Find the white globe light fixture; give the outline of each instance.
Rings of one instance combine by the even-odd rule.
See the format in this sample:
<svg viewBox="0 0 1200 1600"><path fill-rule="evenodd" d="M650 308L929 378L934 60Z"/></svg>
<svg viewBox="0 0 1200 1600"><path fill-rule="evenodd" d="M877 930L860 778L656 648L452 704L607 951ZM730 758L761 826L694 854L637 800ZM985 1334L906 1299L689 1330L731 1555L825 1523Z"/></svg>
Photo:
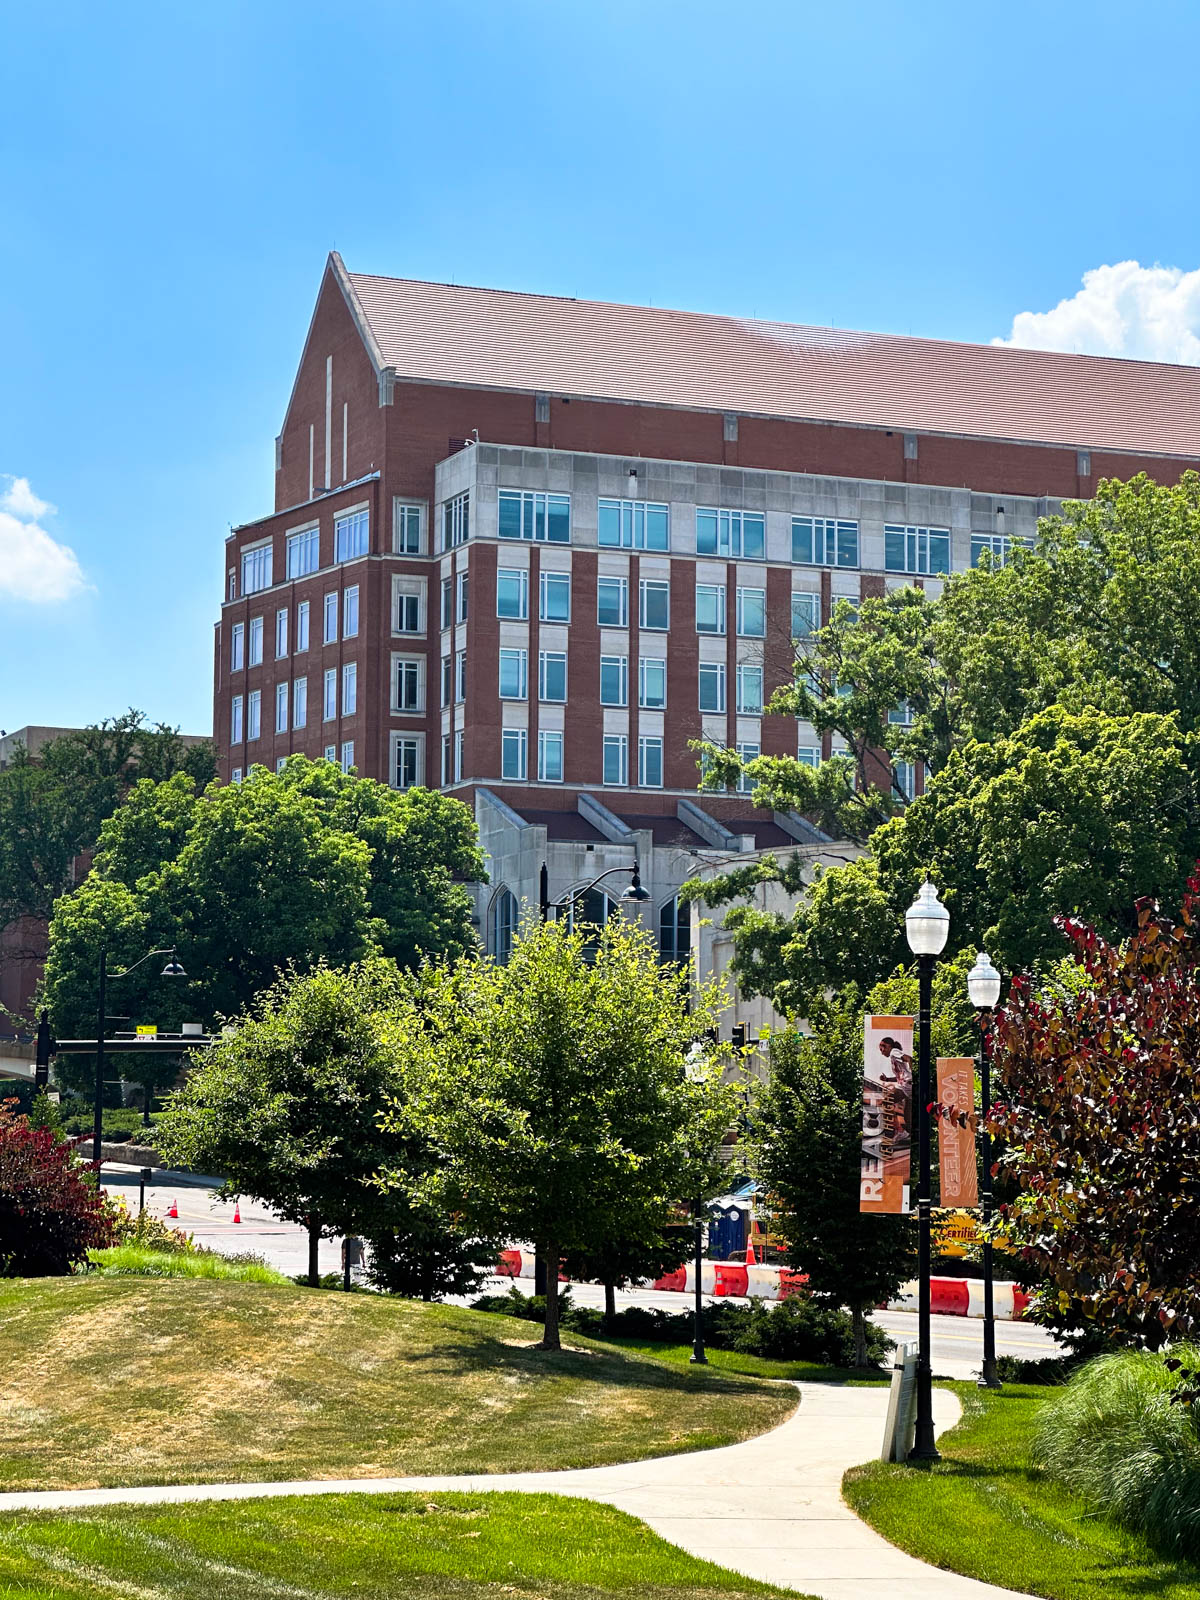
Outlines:
<svg viewBox="0 0 1200 1600"><path fill-rule="evenodd" d="M916 956L938 956L946 945L949 929L949 913L939 899L935 885L927 879L922 885L915 900L906 913L906 936L910 948Z"/></svg>
<svg viewBox="0 0 1200 1600"><path fill-rule="evenodd" d="M999 1001L1001 989L1001 976L986 952L980 952L967 977L968 992L971 1003L977 1010L993 1010Z"/></svg>

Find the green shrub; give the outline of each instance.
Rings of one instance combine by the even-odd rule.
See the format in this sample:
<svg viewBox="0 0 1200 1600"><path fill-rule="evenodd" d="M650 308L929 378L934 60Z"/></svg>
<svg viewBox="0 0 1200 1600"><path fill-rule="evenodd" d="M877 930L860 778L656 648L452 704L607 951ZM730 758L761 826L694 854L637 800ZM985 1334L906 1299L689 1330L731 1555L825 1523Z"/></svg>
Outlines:
<svg viewBox="0 0 1200 1600"><path fill-rule="evenodd" d="M1007 1355L997 1356L997 1373L1002 1382L1009 1383L1052 1386L1062 1386L1080 1365L1080 1358L1069 1354L1059 1357L1024 1358Z"/></svg>
<svg viewBox="0 0 1200 1600"><path fill-rule="evenodd" d="M102 1132L105 1142L144 1144L153 1140L153 1125L158 1119L159 1113L151 1113L151 1128L144 1128L142 1111L136 1107L104 1108L102 1119ZM91 1133L93 1129L93 1112L90 1106L83 1106L76 1100L63 1103L59 1118L63 1132L72 1136Z"/></svg>
<svg viewBox="0 0 1200 1600"><path fill-rule="evenodd" d="M112 1226L114 1243L118 1245L131 1245L157 1252L191 1254L202 1253L202 1247L196 1245L190 1235L174 1228L147 1209L137 1213L130 1212L124 1196L110 1193L107 1197L107 1209Z"/></svg>
<svg viewBox="0 0 1200 1600"><path fill-rule="evenodd" d="M844 1311L819 1306L806 1297L793 1297L773 1305L760 1300L712 1302L702 1308L702 1325L705 1343L714 1349L722 1349L764 1357L845 1367L854 1365L854 1343L851 1317ZM633 1305L618 1312L607 1327L600 1309L573 1305L568 1287L560 1290L560 1322L563 1327L601 1339L607 1334L639 1340L677 1344L691 1343L694 1319L690 1310L673 1313ZM486 1295L473 1302L473 1309L542 1322L545 1315L545 1297L525 1295L514 1286L506 1295ZM867 1323L868 1357L878 1365L894 1344L880 1327Z"/></svg>
<svg viewBox="0 0 1200 1600"><path fill-rule="evenodd" d="M197 1250L192 1252L157 1251L134 1245L122 1245L113 1248L89 1251L89 1260L93 1269L103 1276L136 1276L245 1281L270 1284L287 1284L290 1279L259 1261L237 1261L214 1252Z"/></svg>
<svg viewBox="0 0 1200 1600"><path fill-rule="evenodd" d="M1098 1357L1076 1372L1042 1409L1035 1444L1035 1457L1054 1478L1170 1554L1200 1560L1200 1404L1173 1399L1179 1379L1168 1369L1162 1352L1128 1351ZM1200 1348L1179 1346L1171 1352L1188 1370L1200 1367Z"/></svg>

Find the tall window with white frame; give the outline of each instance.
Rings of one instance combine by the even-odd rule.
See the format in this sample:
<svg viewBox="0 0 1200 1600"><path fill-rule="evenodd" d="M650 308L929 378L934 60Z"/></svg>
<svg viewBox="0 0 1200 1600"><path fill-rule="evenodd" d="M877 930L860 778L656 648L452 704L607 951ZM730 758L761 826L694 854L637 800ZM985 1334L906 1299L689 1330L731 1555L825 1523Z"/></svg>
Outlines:
<svg viewBox="0 0 1200 1600"><path fill-rule="evenodd" d="M513 620L526 620L528 616L528 573L525 569L499 568L497 572L496 613L499 618Z"/></svg>
<svg viewBox="0 0 1200 1600"><path fill-rule="evenodd" d="M621 577L600 576L597 581L597 622L600 627L625 628L628 624L628 579Z"/></svg>
<svg viewBox="0 0 1200 1600"><path fill-rule="evenodd" d="M468 541L470 531L470 504L468 492L464 492L446 501L443 507L442 522L442 550L449 550Z"/></svg>
<svg viewBox="0 0 1200 1600"><path fill-rule="evenodd" d="M454 735L454 782L462 782L466 775L465 748L465 730L457 729Z"/></svg>
<svg viewBox="0 0 1200 1600"><path fill-rule="evenodd" d="M639 706L645 709L666 709L666 659L661 657L643 657L639 660Z"/></svg>
<svg viewBox="0 0 1200 1600"><path fill-rule="evenodd" d="M750 512L712 508L698 508L696 512L696 554L759 560L765 558L765 515L760 512Z"/></svg>
<svg viewBox="0 0 1200 1600"><path fill-rule="evenodd" d="M248 665L252 667L261 665L263 658L263 643L264 623L262 615L250 619L248 637Z"/></svg>
<svg viewBox="0 0 1200 1600"><path fill-rule="evenodd" d="M723 713L726 709L726 669L724 664L718 663L701 662L698 671L698 704L700 712Z"/></svg>
<svg viewBox="0 0 1200 1600"><path fill-rule="evenodd" d="M737 667L737 712L748 715L761 715L763 707L763 670L760 665L742 664Z"/></svg>
<svg viewBox="0 0 1200 1600"><path fill-rule="evenodd" d="M539 700L549 703L565 703L567 699L567 656L565 652L551 651L539 651Z"/></svg>
<svg viewBox="0 0 1200 1600"><path fill-rule="evenodd" d="M275 733L280 734L286 732L288 728L289 698L289 686L286 680L275 685Z"/></svg>
<svg viewBox="0 0 1200 1600"><path fill-rule="evenodd" d="M467 652L463 650L456 653L455 660L455 703L462 704L466 701Z"/></svg>
<svg viewBox="0 0 1200 1600"><path fill-rule="evenodd" d="M453 658L449 655L443 655L441 659L440 681L441 685L440 703L443 708L447 707L452 703L453 693Z"/></svg>
<svg viewBox="0 0 1200 1600"><path fill-rule="evenodd" d="M337 715L337 671L335 667L325 670L323 677L323 720L327 721L334 720Z"/></svg>
<svg viewBox="0 0 1200 1600"><path fill-rule="evenodd" d="M539 586L540 593L539 616L542 622L570 623L571 574L544 570L540 575Z"/></svg>
<svg viewBox="0 0 1200 1600"><path fill-rule="evenodd" d="M237 671L244 668L245 660L245 625L241 621L232 625L230 636L230 671Z"/></svg>
<svg viewBox="0 0 1200 1600"><path fill-rule="evenodd" d="M616 707L626 706L628 702L628 658L624 655L601 655L600 660L600 703L605 706Z"/></svg>
<svg viewBox="0 0 1200 1600"><path fill-rule="evenodd" d="M342 670L342 714L346 717L354 715L357 709L357 662L344 663Z"/></svg>
<svg viewBox="0 0 1200 1600"><path fill-rule="evenodd" d="M506 728L502 730L501 769L501 777L508 780L523 781L527 778L527 731L523 729Z"/></svg>
<svg viewBox="0 0 1200 1600"><path fill-rule="evenodd" d="M249 692L247 699L247 742L256 741L261 735L261 690L256 689Z"/></svg>
<svg viewBox="0 0 1200 1600"><path fill-rule="evenodd" d="M286 658L288 654L288 632L289 614L286 608L276 610L275 643L275 654L276 660Z"/></svg>
<svg viewBox="0 0 1200 1600"><path fill-rule="evenodd" d="M640 628L646 631L667 631L669 627L669 598L670 586L667 580L643 579L639 583L640 601Z"/></svg>
<svg viewBox="0 0 1200 1600"><path fill-rule="evenodd" d="M421 662L414 658L397 657L395 663L393 705L396 711L403 714L419 713L423 710L421 688Z"/></svg>
<svg viewBox="0 0 1200 1600"><path fill-rule="evenodd" d="M639 740L638 757L638 783L640 787L662 788L663 784L663 740L661 736L640 736Z"/></svg>
<svg viewBox="0 0 1200 1600"><path fill-rule="evenodd" d="M724 585L697 583L696 588L696 631L701 634L724 635L726 630L726 590Z"/></svg>
<svg viewBox="0 0 1200 1600"><path fill-rule="evenodd" d="M298 603L296 617L296 640L295 647L296 653L306 652L309 647L309 633L310 603L307 599Z"/></svg>
<svg viewBox="0 0 1200 1600"><path fill-rule="evenodd" d="M627 736L623 734L604 734L603 739L603 782L607 785L628 785L628 743Z"/></svg>
<svg viewBox="0 0 1200 1600"><path fill-rule="evenodd" d="M766 594L764 589L753 587L737 587L737 632L740 637L765 637L766 629Z"/></svg>
<svg viewBox="0 0 1200 1600"><path fill-rule="evenodd" d="M469 572L461 571L456 575L455 602L455 621L460 624L466 622L468 618L469 588Z"/></svg>
<svg viewBox="0 0 1200 1600"><path fill-rule="evenodd" d="M538 736L538 781L558 783L563 782L563 747L564 737L562 731L548 730L540 730Z"/></svg>
<svg viewBox="0 0 1200 1600"><path fill-rule="evenodd" d="M342 626L343 638L348 639L358 636L359 627L359 585L354 585L346 588L343 593L343 611Z"/></svg>
<svg viewBox="0 0 1200 1600"><path fill-rule="evenodd" d="M343 773L349 774L355 765L354 750L354 741L345 741L341 747L341 766Z"/></svg>
<svg viewBox="0 0 1200 1600"><path fill-rule="evenodd" d="M297 730L305 728L307 720L307 677L303 676L295 679L293 683L292 694L292 720L293 728Z"/></svg>
<svg viewBox="0 0 1200 1600"><path fill-rule="evenodd" d="M761 754L761 745L757 742L739 742L736 746L737 754L743 763L747 763L757 760ZM754 781L743 771L739 777L738 790L743 793L753 793L755 786Z"/></svg>
<svg viewBox="0 0 1200 1600"><path fill-rule="evenodd" d="M399 579L394 583L393 610L393 628L396 633L419 634L423 632L420 581L411 579Z"/></svg>
<svg viewBox="0 0 1200 1600"><path fill-rule="evenodd" d="M527 673L528 653L526 649L501 648L499 654L499 694L501 699L518 700L526 700L528 694Z"/></svg>
<svg viewBox="0 0 1200 1600"><path fill-rule="evenodd" d="M440 626L443 630L453 626L453 577L448 575L441 578L440 587ZM401 626L397 623L398 631Z"/></svg>
<svg viewBox="0 0 1200 1600"><path fill-rule="evenodd" d="M243 696L237 695L232 698L231 702L230 725L230 745L237 745L243 741L244 733L243 713L244 707Z"/></svg>
<svg viewBox="0 0 1200 1600"><path fill-rule="evenodd" d="M598 504L598 543L600 547L666 552L669 548L669 509L666 504L627 499L600 498Z"/></svg>
<svg viewBox="0 0 1200 1600"><path fill-rule="evenodd" d="M404 791L421 783L421 742L419 736L411 735L394 736L393 786Z"/></svg>
<svg viewBox="0 0 1200 1600"><path fill-rule="evenodd" d="M335 519L335 560L340 563L367 555L369 548L369 512L364 508Z"/></svg>
<svg viewBox="0 0 1200 1600"><path fill-rule="evenodd" d="M420 555L422 550L421 532L422 518L420 505L396 501L394 505L393 552L400 555Z"/></svg>
<svg viewBox="0 0 1200 1600"><path fill-rule="evenodd" d="M324 597L323 622L323 643L327 645L336 641L338 636L338 596L336 592L329 592Z"/></svg>
<svg viewBox="0 0 1200 1600"><path fill-rule="evenodd" d="M791 598L791 631L793 642L800 643L810 638L820 628L820 595L814 592L805 592L793 591Z"/></svg>
<svg viewBox="0 0 1200 1600"><path fill-rule="evenodd" d="M441 741L441 754L440 781L443 788L449 785L452 780L452 758L453 740L451 734L443 734Z"/></svg>

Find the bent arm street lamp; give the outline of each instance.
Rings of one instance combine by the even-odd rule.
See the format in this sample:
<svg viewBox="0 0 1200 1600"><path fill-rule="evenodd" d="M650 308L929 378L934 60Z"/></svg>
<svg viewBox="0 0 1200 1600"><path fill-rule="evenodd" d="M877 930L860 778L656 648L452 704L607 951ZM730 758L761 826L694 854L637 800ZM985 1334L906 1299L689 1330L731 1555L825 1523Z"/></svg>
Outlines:
<svg viewBox="0 0 1200 1600"><path fill-rule="evenodd" d="M539 909L542 922L547 921L551 910L557 912L568 907L588 893L606 878L618 873L631 873L631 882L621 896L622 900L637 903L647 902L652 897L641 883L639 863L636 857L632 869L626 866L613 867L600 874L589 883L554 902L550 902L548 882L548 865L544 862L540 870L539 887Z"/></svg>
<svg viewBox="0 0 1200 1600"><path fill-rule="evenodd" d="M931 1061L931 986L936 959L946 945L950 915L938 899L936 887L927 879L906 915L906 939L918 963L919 993L918 1112L919 1143L918 1214L918 1271L919 1289L918 1322L917 1405L915 1441L909 1460L933 1462L941 1458L936 1446L933 1420L930 1309L932 1176L931 1171L930 1069Z"/></svg>
<svg viewBox="0 0 1200 1600"><path fill-rule="evenodd" d="M993 1209L991 1140L988 1125L991 1103L990 1059L988 1043L988 1025L1001 993L1001 976L986 952L981 952L967 977L968 995L977 1015L980 1037L982 1127L980 1132L982 1163L981 1216L984 1227L983 1264L984 1275L983 1364L978 1387L997 1389L1002 1387L996 1364L992 1245L986 1231Z"/></svg>
<svg viewBox="0 0 1200 1600"><path fill-rule="evenodd" d="M108 980L126 977L153 957L164 955L169 958L160 975L165 978L186 978L186 972L176 958L176 946L169 947L153 949L129 967L110 973L107 967L107 949L102 945L99 957L98 988L98 1008L94 1097L93 1142L92 1160L98 1171L100 1167L103 1124L103 1096L105 1063L106 993Z"/></svg>

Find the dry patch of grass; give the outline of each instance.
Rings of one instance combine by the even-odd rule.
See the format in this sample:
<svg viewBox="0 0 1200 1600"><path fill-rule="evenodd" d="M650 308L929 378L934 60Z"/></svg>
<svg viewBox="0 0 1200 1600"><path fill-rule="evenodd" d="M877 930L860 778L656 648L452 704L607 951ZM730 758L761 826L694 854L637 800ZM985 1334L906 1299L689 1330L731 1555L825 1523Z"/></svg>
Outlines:
<svg viewBox="0 0 1200 1600"><path fill-rule="evenodd" d="M481 1472L580 1467L728 1444L779 1424L795 1405L795 1391L739 1375L678 1367L569 1335L571 1347L553 1355L532 1349L541 1328L506 1318L377 1297L247 1283L126 1277L0 1283L0 1489Z"/></svg>

